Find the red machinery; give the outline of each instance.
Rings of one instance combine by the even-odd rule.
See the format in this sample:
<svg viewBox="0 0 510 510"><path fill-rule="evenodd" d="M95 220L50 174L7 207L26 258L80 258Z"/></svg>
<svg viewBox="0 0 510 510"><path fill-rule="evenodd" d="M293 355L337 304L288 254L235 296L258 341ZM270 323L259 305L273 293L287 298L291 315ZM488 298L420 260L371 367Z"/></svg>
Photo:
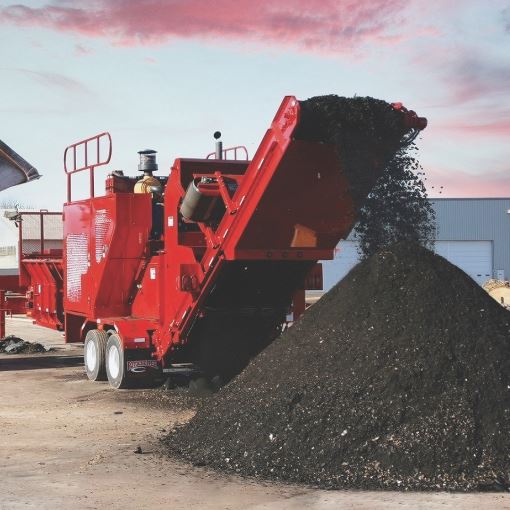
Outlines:
<svg viewBox="0 0 510 510"><path fill-rule="evenodd" d="M53 329L62 330L64 325L64 315L62 303L63 273L62 268L62 247L63 243L62 218L62 213L43 210L39 211L28 211L18 212L13 219L18 226L19 238L19 286L26 289L26 313L38 324Z"/></svg>
<svg viewBox="0 0 510 510"><path fill-rule="evenodd" d="M153 151L142 151L139 169L145 173L143 181L114 172L106 178L106 195L94 197L94 168L109 163L112 142L107 132L71 146L65 152L65 168L68 178L68 200L64 207L64 245L62 266L59 258L22 260L27 270L55 283L51 290L57 297L63 281L63 301L55 298L54 316L33 317L44 325L65 326L66 342L85 342L85 365L90 380L108 379L113 387L125 387L135 376L155 377L181 363L195 363L209 376L231 377L278 334L291 308L295 320L304 310L304 289L322 289L321 259L332 259L338 242L350 232L356 212L334 145L292 138L300 117L300 104L293 96L285 98L252 161L222 158L229 153L217 146L216 159L176 159L167 178L152 177L152 171L157 167ZM90 198L72 201L71 175L84 170L90 171ZM77 163L81 153L84 164Z"/></svg>
<svg viewBox="0 0 510 510"><path fill-rule="evenodd" d="M0 290L0 339L4 339L6 332L6 328L5 313L9 310L5 308L5 292L4 290Z"/></svg>
<svg viewBox="0 0 510 510"><path fill-rule="evenodd" d="M19 274L8 274L6 275L0 275L0 289L5 291L6 308L13 314L26 314L26 288L20 286L19 281Z"/></svg>

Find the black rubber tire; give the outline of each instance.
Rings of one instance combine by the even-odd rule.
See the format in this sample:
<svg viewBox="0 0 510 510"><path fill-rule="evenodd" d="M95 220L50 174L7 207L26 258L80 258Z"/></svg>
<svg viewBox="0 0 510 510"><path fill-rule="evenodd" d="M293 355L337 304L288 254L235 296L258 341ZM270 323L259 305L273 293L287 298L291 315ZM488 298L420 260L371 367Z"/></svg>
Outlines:
<svg viewBox="0 0 510 510"><path fill-rule="evenodd" d="M84 347L84 361L85 369L88 379L92 381L105 381L107 380L105 359L106 347L108 336L106 332L96 329L89 330L85 338ZM95 353L95 360L93 363L88 357L91 353L91 349L93 349Z"/></svg>
<svg viewBox="0 0 510 510"><path fill-rule="evenodd" d="M105 356L106 358L106 372L109 383L114 389L123 389L129 387L129 380L126 366L125 351L121 340L118 334L114 333L109 336L106 346Z"/></svg>

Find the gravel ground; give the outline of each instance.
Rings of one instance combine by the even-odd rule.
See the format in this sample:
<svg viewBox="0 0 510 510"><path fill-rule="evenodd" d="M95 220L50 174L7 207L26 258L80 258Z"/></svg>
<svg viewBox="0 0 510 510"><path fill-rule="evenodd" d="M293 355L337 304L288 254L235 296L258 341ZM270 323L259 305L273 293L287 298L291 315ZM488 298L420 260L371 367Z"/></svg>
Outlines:
<svg viewBox="0 0 510 510"><path fill-rule="evenodd" d="M83 372L80 346L64 347L60 333L33 326L28 320L8 320L7 332L57 348L55 352L46 354L7 356L0 353L0 392L2 404L0 414L0 435L2 483L0 487L0 508L8 510L29 509L44 510L58 508L89 509L218 510L245 508L251 510L320 510L391 510L398 509L457 510L497 510L510 508L510 494L403 493L388 491L329 491L310 489L294 485L245 480L236 476L219 474L204 468L197 468L161 455L158 451L161 437L176 424L185 422L193 415L196 404L181 393L153 391L113 391L105 384L88 382ZM133 453L139 445L143 454Z"/></svg>

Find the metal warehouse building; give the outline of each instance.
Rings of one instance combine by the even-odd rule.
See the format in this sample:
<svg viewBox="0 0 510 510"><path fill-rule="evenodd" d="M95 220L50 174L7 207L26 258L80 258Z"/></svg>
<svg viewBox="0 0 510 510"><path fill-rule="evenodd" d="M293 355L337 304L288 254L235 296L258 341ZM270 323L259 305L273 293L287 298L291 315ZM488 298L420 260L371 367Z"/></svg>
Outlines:
<svg viewBox="0 0 510 510"><path fill-rule="evenodd" d="M491 278L510 279L510 198L468 198L464 199L448 198L430 199L436 213L437 233L434 245L436 252L463 270L480 284ZM356 241L350 236L339 244L335 261L323 261L324 290L328 290L348 273L351 268L359 262Z"/></svg>

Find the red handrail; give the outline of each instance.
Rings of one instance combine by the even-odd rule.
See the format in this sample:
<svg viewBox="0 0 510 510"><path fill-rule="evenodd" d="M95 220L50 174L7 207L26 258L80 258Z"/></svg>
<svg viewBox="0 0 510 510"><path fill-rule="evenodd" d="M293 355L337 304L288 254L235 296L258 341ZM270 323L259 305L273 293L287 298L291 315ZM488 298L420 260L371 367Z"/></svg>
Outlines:
<svg viewBox="0 0 510 510"><path fill-rule="evenodd" d="M67 175L67 202L71 202L71 175L86 170L90 170L90 198L94 197L94 173L95 167L106 165L110 162L112 151L112 141L111 136L107 131L72 144L67 147L64 152L64 170ZM83 146L84 154L84 162L83 166L77 166L77 149ZM108 144L106 158L101 153L101 139L106 139ZM72 166L68 165L68 153L72 152ZM88 147L92 144L92 155Z"/></svg>
<svg viewBox="0 0 510 510"><path fill-rule="evenodd" d="M232 152L234 153L234 160L238 160L237 156L237 152L244 152L245 160L248 161L249 159L248 151L246 147L244 146L233 146L235 147L230 147L222 150L223 158L224 160L228 160L227 155ZM214 152L207 154L206 159L211 159L212 157L216 155L216 154L217 153Z"/></svg>

